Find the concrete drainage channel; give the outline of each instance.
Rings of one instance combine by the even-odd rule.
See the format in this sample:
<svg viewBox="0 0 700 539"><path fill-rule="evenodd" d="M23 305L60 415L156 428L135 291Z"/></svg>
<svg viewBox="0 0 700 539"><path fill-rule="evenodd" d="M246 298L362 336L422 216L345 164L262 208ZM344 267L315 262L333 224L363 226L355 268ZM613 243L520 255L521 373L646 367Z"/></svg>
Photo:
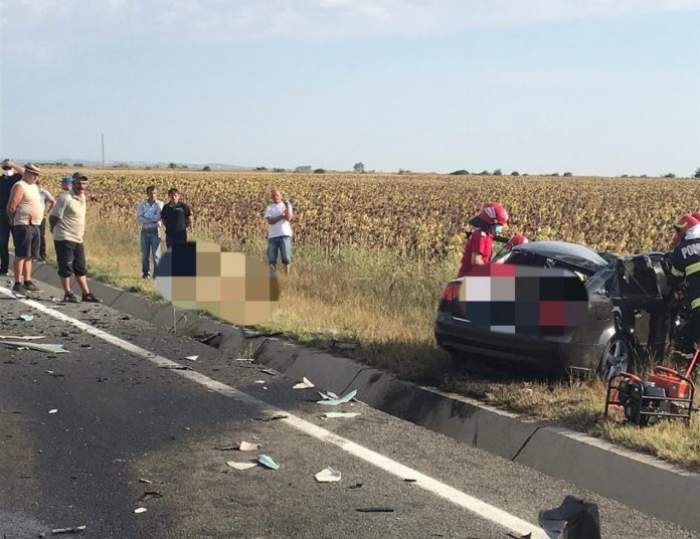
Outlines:
<svg viewBox="0 0 700 539"><path fill-rule="evenodd" d="M299 346L274 337L246 336L241 329L191 312L175 310L178 329L226 353L236 354L250 346L257 361L275 369L291 379L311 378L318 386L339 394L351 389L358 389L357 398L370 406L484 450L593 491L646 513L691 529L700 529L700 516L696 501L700 496L700 476L654 458L623 449L601 440L567 429L526 420L517 415L485 405L475 400L402 381L385 372L359 364L349 359ZM108 306L161 327L171 329L173 324L173 308L170 304L153 302L143 296L92 280L92 289ZM54 267L37 264L34 273L35 278L55 286L61 286Z"/></svg>

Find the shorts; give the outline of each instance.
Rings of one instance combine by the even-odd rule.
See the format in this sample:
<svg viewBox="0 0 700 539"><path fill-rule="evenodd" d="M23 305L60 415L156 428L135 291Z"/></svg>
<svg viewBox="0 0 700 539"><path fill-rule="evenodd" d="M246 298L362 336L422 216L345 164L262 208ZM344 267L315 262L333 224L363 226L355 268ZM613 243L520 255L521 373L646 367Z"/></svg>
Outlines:
<svg viewBox="0 0 700 539"><path fill-rule="evenodd" d="M15 256L18 258L31 258L34 251L39 248L39 231L37 226L31 225L14 225L12 228L12 235L15 248Z"/></svg>
<svg viewBox="0 0 700 539"><path fill-rule="evenodd" d="M292 240L290 236L277 236L279 237L268 238L268 242L267 255L269 264L276 265L277 262L278 252L281 256L281 258L284 265L289 265L292 260Z"/></svg>
<svg viewBox="0 0 700 539"><path fill-rule="evenodd" d="M87 272L84 249L84 244L67 241L54 241L58 268L59 277L66 278L72 275L79 276L85 276Z"/></svg>

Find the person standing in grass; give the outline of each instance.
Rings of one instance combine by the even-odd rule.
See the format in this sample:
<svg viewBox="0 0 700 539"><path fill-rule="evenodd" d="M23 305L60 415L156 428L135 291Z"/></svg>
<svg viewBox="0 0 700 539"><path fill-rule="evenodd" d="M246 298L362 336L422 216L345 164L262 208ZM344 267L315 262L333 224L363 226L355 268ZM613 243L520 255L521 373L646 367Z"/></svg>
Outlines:
<svg viewBox="0 0 700 539"><path fill-rule="evenodd" d="M141 232L140 239L142 262L142 278L147 280L150 276L150 265L151 257L153 260L153 277L155 275L160 256L160 234L162 202L158 200L155 186L151 185L146 188L147 198L138 205L137 212L137 219L141 226Z"/></svg>
<svg viewBox="0 0 700 539"><path fill-rule="evenodd" d="M165 227L166 244L167 248L171 248L174 242L182 243L187 242L187 231L192 228L193 218L192 212L188 205L181 201L181 194L177 188L172 188L168 190L169 202L161 209L161 218Z"/></svg>
<svg viewBox="0 0 700 539"><path fill-rule="evenodd" d="M33 258L38 260L45 261L46 259L46 243L45 239L46 219L47 213L51 211L56 202L56 200L48 190L42 187L38 179L37 184L39 187L41 201L43 205L42 220L39 226L39 240L36 244L33 254Z"/></svg>
<svg viewBox="0 0 700 539"><path fill-rule="evenodd" d="M15 248L14 275L15 282L12 289L16 294L25 291L39 291L32 281L32 255L39 241L39 225L42 221L44 208L41 199L39 188L37 184L40 174L40 169L31 163L24 166L24 173L21 179L12 187L7 205L7 215L12 225L12 235Z"/></svg>
<svg viewBox="0 0 700 539"><path fill-rule="evenodd" d="M268 224L268 242L267 255L269 264L272 271L276 271L278 255L281 255L282 262L284 266L285 274L289 274L292 257L292 233L291 221L293 218L293 212L291 204L287 199L283 199L281 191L278 189L271 190L271 202L265 209L264 216Z"/></svg>
<svg viewBox="0 0 700 539"><path fill-rule="evenodd" d="M7 206L10 196L10 192L15 183L21 180L24 168L15 164L10 159L6 159L1 162L2 172L0 179L0 275L7 275L9 268L9 241L12 226L7 214Z"/></svg>
<svg viewBox="0 0 700 539"><path fill-rule="evenodd" d="M86 206L85 190L88 179L85 174L76 172L73 176L72 188L62 192L49 216L49 224L53 234L59 274L64 292L64 301L78 304L78 300L71 290L71 276L75 276L82 293L82 301L97 303L101 302L90 291L87 281L87 272L83 240L85 228Z"/></svg>

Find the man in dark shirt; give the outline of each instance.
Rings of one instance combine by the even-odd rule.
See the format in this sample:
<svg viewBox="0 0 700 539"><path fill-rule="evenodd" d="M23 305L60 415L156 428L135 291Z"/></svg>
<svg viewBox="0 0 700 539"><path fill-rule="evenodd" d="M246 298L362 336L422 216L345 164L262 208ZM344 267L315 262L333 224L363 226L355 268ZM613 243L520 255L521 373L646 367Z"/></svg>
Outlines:
<svg viewBox="0 0 700 539"><path fill-rule="evenodd" d="M9 240L11 232L11 224L8 217L7 208L12 187L21 179L24 172L24 168L15 164L9 159L4 159L1 164L2 170L2 175L0 178L0 275L7 275L9 266Z"/></svg>
<svg viewBox="0 0 700 539"><path fill-rule="evenodd" d="M188 205L180 201L180 193L175 187L168 190L169 203L165 205L161 211L161 218L165 227L166 244L167 248L171 248L173 243L178 242L187 242L187 229L192 229L192 213Z"/></svg>

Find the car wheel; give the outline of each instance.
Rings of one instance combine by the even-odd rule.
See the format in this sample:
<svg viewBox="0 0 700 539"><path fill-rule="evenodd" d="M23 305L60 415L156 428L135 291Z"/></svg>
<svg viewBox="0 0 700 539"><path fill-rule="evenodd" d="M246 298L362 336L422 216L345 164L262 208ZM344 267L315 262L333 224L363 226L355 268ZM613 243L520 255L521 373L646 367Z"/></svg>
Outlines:
<svg viewBox="0 0 700 539"><path fill-rule="evenodd" d="M612 377L621 372L626 372L633 373L636 371L633 359L632 350L627 340L620 336L614 335L608 342L602 357L599 370L602 378L605 382L609 382Z"/></svg>

